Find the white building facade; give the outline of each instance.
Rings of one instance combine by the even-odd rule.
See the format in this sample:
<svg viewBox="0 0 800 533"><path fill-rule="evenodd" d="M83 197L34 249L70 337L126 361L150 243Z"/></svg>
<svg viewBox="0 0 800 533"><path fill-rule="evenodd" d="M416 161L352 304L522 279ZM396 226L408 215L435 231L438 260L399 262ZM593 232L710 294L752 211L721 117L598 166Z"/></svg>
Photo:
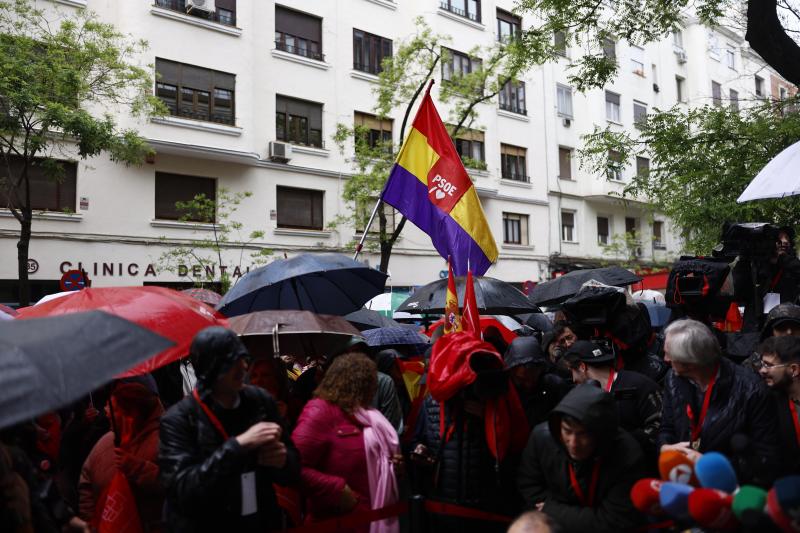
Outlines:
<svg viewBox="0 0 800 533"><path fill-rule="evenodd" d="M139 129L158 153L139 169L117 165L102 157L76 163L62 183L42 188L40 207L46 209L34 217L29 269L34 298L56 290L63 271L85 269L95 286L190 283L206 274L205 268L190 262L174 273L159 267L162 254L172 247L210 236L209 225L178 221L174 203L202 193L211 196L249 192L232 218L243 223L243 235L262 229L265 236L226 250L222 263L210 267L216 277L222 268L237 279L251 267L250 253L266 247L277 257L312 251L349 251L360 234L351 226L330 224L353 209L340 196L352 169L351 155L340 153L332 138L338 124L372 124L379 59L415 32L414 19L420 15L435 32L451 36L450 48L461 53L494 43L503 24L514 24L513 0L204 0L214 13L186 12L193 0L40 0L61 11L88 7L123 32L150 42L143 64L153 64L159 75L154 90L170 108L171 115L145 122L120 115L121 124ZM569 87L564 59L524 74L524 89L512 98L478 105L481 134L458 147L486 163L486 170L471 172L501 255L487 275L517 283L547 279L555 272L612 259L602 249L617 236L634 230L639 241L638 259L644 264L668 262L680 252L680 240L668 219L651 215L642 203L620 201L616 195L637 168L628 168L614 181L582 171L576 155L582 136L598 126L631 129L641 113L677 103L688 106L753 98L781 95L792 88L773 75L733 32L711 31L691 21L677 37L639 49L618 41L613 47L621 67L617 80L604 89L578 94ZM426 235L408 223L397 243L390 264L390 286L413 287L438 278L446 266ZM0 301L15 302L17 221L0 209ZM403 109L397 109L392 126L377 125L375 134L398 143ZM380 257L368 252L361 257L377 266ZM438 103L443 118L449 109Z"/></svg>

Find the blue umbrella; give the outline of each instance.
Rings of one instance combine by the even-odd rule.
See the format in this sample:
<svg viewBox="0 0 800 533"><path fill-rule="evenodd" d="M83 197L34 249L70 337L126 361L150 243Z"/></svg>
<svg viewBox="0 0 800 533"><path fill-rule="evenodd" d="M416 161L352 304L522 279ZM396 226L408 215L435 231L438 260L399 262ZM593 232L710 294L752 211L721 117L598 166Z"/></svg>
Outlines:
<svg viewBox="0 0 800 533"><path fill-rule="evenodd" d="M652 302L642 302L647 309L650 318L651 326L656 329L662 328L668 324L671 317L672 310L664 305Z"/></svg>
<svg viewBox="0 0 800 533"><path fill-rule="evenodd" d="M375 296L384 292L387 275L340 254L332 253L302 254L289 259L281 259L249 272L225 295L216 308L228 318L256 311L284 309L308 310L319 314L344 315L362 308L363 304Z"/></svg>
<svg viewBox="0 0 800 533"><path fill-rule="evenodd" d="M365 330L361 332L370 347L379 348L383 348L403 346L408 346L416 354L423 354L430 344L430 339L425 335L416 330L414 327L402 326L396 326L394 327L387 327Z"/></svg>

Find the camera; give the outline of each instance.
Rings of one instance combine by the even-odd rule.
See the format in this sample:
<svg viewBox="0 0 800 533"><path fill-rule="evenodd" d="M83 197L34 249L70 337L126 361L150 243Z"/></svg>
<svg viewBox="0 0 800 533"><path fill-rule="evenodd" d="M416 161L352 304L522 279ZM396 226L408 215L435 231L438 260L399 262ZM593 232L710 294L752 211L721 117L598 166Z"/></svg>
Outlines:
<svg viewBox="0 0 800 533"><path fill-rule="evenodd" d="M769 258L775 251L775 244L781 231L788 231L769 223L727 223L723 224L722 237L722 242L713 249L712 255L717 258L735 259L737 256L748 259Z"/></svg>

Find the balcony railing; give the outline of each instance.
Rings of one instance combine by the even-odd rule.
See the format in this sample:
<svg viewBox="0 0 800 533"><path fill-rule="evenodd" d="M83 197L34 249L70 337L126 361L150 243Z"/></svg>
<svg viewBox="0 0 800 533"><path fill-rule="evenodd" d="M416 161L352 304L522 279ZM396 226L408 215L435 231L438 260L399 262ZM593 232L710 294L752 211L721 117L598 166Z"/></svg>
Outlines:
<svg viewBox="0 0 800 533"><path fill-rule="evenodd" d="M376 75L380 74L382 71L381 64L367 64L359 62L354 62L353 68L355 70Z"/></svg>
<svg viewBox="0 0 800 533"><path fill-rule="evenodd" d="M179 12L207 20L230 26L235 26L236 22L235 13L227 10L219 10L212 12L208 12L197 9L193 9L187 13L186 0L154 0L157 7Z"/></svg>
<svg viewBox="0 0 800 533"><path fill-rule="evenodd" d="M477 13L471 13L459 8L452 6L449 1L445 0L440 0L440 8L462 17L478 22L480 22L480 19Z"/></svg>
<svg viewBox="0 0 800 533"><path fill-rule="evenodd" d="M320 50L319 43L289 34L277 32L275 42L276 49L292 54L320 61L324 61L324 55Z"/></svg>
<svg viewBox="0 0 800 533"><path fill-rule="evenodd" d="M520 182L526 183L530 183L530 176L525 175L520 173L506 173L501 174L502 179Z"/></svg>
<svg viewBox="0 0 800 533"><path fill-rule="evenodd" d="M525 106L521 106L517 104L513 101L507 102L501 100L499 104L500 109L522 115L527 115L527 112Z"/></svg>

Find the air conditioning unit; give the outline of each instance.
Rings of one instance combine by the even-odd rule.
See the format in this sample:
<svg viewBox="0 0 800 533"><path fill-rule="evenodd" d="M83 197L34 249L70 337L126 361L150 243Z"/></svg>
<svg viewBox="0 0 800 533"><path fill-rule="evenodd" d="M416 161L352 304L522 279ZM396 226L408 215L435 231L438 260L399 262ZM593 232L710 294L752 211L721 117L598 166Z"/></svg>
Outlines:
<svg viewBox="0 0 800 533"><path fill-rule="evenodd" d="M281 142L269 142L269 160L274 162L287 163L291 160L292 154L292 147L290 144Z"/></svg>
<svg viewBox="0 0 800 533"><path fill-rule="evenodd" d="M563 118L562 121L563 126L566 127L570 127L571 125L572 119L568 118Z"/></svg>
<svg viewBox="0 0 800 533"><path fill-rule="evenodd" d="M677 60L679 64L683 64L687 62L687 55L685 51L683 50L676 50L675 53Z"/></svg>
<svg viewBox="0 0 800 533"><path fill-rule="evenodd" d="M211 13L215 12L215 0L186 0L186 9L188 13L194 10L202 11L207 13Z"/></svg>

